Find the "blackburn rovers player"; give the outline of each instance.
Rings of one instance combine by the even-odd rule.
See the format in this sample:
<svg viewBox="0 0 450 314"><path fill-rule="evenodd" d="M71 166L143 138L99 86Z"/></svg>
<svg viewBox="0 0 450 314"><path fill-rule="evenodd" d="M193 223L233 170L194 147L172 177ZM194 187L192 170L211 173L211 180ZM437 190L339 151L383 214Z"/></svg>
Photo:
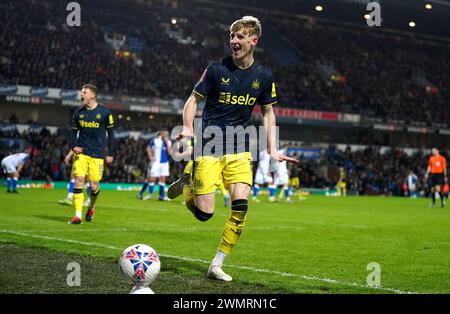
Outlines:
<svg viewBox="0 0 450 314"><path fill-rule="evenodd" d="M417 198L417 188L418 178L416 174L414 173L413 169L411 169L407 177L407 188L411 199L412 198Z"/></svg>
<svg viewBox="0 0 450 314"><path fill-rule="evenodd" d="M171 140L170 142L168 131L165 129L156 133L156 137L151 139L146 149L149 161L147 176L147 181L143 185L138 195L139 199L147 200L152 199L156 180L158 180L159 190L159 195L158 200L163 201L167 200L165 196L165 186L166 178L170 175L169 160L171 153ZM142 196L146 188L148 188L149 195L145 197Z"/></svg>
<svg viewBox="0 0 450 314"><path fill-rule="evenodd" d="M2 169L6 176L7 186L7 193L18 193L17 189L17 185L20 175L20 174L24 167L33 156L34 149L31 147L29 147L23 152L9 155L2 159L1 162Z"/></svg>
<svg viewBox="0 0 450 314"><path fill-rule="evenodd" d="M246 127L250 125L251 114L256 104L261 106L262 120L266 130L268 151L272 158L279 161L286 160L297 162L293 159L277 153L275 139L275 117L272 106L277 103L276 85L271 71L255 60L253 54L261 34L261 24L257 18L246 16L230 25L230 43L232 55L208 66L185 104L183 112L184 130L177 136L177 140L193 137L194 133L193 123L198 103L205 99L205 104L202 114L202 138L197 140L202 144L202 154L195 156L193 164L193 181L188 184L175 184L171 186L175 193L170 196L179 195L181 190L187 207L199 221L207 221L213 217L215 206L215 189L222 179L231 196L231 214L225 225L217 252L209 267L207 277L230 282L233 278L222 270L224 261L238 241L245 224L248 205L248 198L253 180L252 176L251 155L249 151L248 136L237 136L237 142L233 133L233 139L227 139L226 132L227 127ZM222 150L218 149L214 152L206 153L211 141L219 142L218 138L209 136L203 131L209 127L219 128L224 135L221 140ZM232 153L228 150L230 142L234 143Z"/></svg>
<svg viewBox="0 0 450 314"><path fill-rule="evenodd" d="M266 185L268 186L270 198L274 197L276 189L273 185L273 180L272 175L269 170L270 160L270 156L265 149L259 153L259 160L255 176L253 190L253 194L252 201L256 202L260 202L257 197L261 186Z"/></svg>
<svg viewBox="0 0 450 314"><path fill-rule="evenodd" d="M75 177L75 185L73 197L73 204L75 211L75 216L70 220L70 224L82 224L82 209L84 197L83 192L83 188L86 174L89 173L90 193L90 203L84 220L89 221L93 220L95 204L100 193L99 184L102 178L105 160L107 165L113 162L114 144L114 132L113 134L114 120L111 111L105 107L97 103L97 87L91 84L87 84L82 87L81 94L81 98L83 106L75 110L72 119L71 147L73 152L72 172ZM106 134L108 134L107 147L107 154L105 158Z"/></svg>
<svg viewBox="0 0 450 314"><path fill-rule="evenodd" d="M284 191L284 195L286 199L286 202L291 203L289 187L289 173L287 163L286 161L281 161L283 162L280 162L274 174L274 183L275 187L280 187L279 201L280 199L281 201ZM286 145L285 144L281 150L279 150L279 154L287 154L288 146ZM269 201L274 201L273 199L269 199Z"/></svg>

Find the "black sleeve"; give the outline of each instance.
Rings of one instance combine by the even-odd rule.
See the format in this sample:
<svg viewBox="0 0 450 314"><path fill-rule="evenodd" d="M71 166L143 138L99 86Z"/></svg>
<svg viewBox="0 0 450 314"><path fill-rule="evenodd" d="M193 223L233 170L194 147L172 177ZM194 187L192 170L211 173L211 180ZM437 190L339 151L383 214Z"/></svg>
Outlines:
<svg viewBox="0 0 450 314"><path fill-rule="evenodd" d="M107 128L108 138L108 142L107 147L108 145L108 151L107 156L111 156L112 157L114 156L115 142L114 132L113 127L109 127L111 128Z"/></svg>
<svg viewBox="0 0 450 314"><path fill-rule="evenodd" d="M70 142L71 148L72 149L77 146L78 125L78 118L77 111L75 111L72 117L71 126Z"/></svg>

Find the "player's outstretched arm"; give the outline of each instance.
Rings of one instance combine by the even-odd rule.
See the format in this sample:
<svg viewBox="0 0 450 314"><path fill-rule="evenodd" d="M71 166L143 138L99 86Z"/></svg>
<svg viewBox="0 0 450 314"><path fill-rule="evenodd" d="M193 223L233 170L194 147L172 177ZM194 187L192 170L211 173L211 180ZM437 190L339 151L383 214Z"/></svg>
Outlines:
<svg viewBox="0 0 450 314"><path fill-rule="evenodd" d="M192 137L194 136L194 132L193 125L198 103L202 100L202 96L194 92L193 92L185 103L183 111L183 131L179 134L177 135L176 140L177 141L181 140L183 138L188 137Z"/></svg>
<svg viewBox="0 0 450 314"><path fill-rule="evenodd" d="M299 161L293 158L279 154L276 148L276 118L273 109L272 105L265 105L261 107L262 122L266 132L267 140L267 146L268 152L272 159L280 161L280 162L284 160L290 162L296 163Z"/></svg>

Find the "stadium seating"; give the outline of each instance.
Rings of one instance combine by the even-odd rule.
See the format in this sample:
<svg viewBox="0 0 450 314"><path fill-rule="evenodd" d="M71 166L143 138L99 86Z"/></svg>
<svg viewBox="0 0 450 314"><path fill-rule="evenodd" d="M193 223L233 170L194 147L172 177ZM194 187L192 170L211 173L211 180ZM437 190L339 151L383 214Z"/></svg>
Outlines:
<svg viewBox="0 0 450 314"><path fill-rule="evenodd" d="M150 1L145 3L113 1L80 1L83 10L82 27L68 27L65 23L67 13L64 2L53 0L19 0L0 3L0 17L4 23L0 35L0 83L9 83L78 89L83 82L94 82L105 93L154 96L166 98L186 98L207 64L227 54L227 27L232 20L243 14L254 14L262 20L263 29L269 29L271 47L279 40L279 49L288 49L297 53L298 64L282 65L261 48L257 57L272 68L278 81L282 106L327 111L348 112L396 120L447 123L449 117L450 91L450 76L449 45L431 41L423 42L413 37L382 33L371 29L360 29L331 25L311 19L303 20L288 16L280 18L261 9L249 13L229 6L216 11L206 3L191 10L191 1ZM126 36L126 42L121 48L123 53L117 54L104 37L113 35ZM264 31L260 47L264 47Z"/></svg>
<svg viewBox="0 0 450 314"><path fill-rule="evenodd" d="M331 25L314 19L301 19L287 14L281 18L262 9L247 12L234 7L223 7L217 10L205 3L191 11L191 1L149 1L145 2L101 1L80 1L83 10L82 27L67 27L66 22L66 3L56 0L17 0L0 3L0 17L3 24L0 33L0 84L18 84L76 89L86 82L96 83L102 92L116 94L155 96L166 98L186 98L207 64L228 54L228 24L236 18L246 14L254 14L263 21L263 36L256 57L272 69L278 82L282 106L316 110L354 113L394 120L448 123L450 95L450 48L448 44L430 40L424 41L411 36L385 33L374 30ZM367 187L388 194L397 194L407 172L413 164L420 178L424 155L408 156L395 149L383 155L371 148L361 152L337 151L327 160L330 165L344 165L348 171L349 187L364 193ZM55 137L42 132L22 135L14 134L9 138L22 138L39 148L38 156L24 174L36 179L67 180L70 170L61 163L68 148L67 133ZM146 140L119 139L115 164L105 170L105 182L141 182L146 164L145 148ZM311 187L332 187L334 183L314 173L313 166L305 163L301 180ZM267 42L281 50L278 59L271 56L277 49L268 49L264 42L265 36L269 37ZM172 168L171 179L176 178L182 168L178 164ZM280 57L291 55L291 64L279 63ZM120 54L114 47L120 45ZM0 155L4 155L7 151L2 149Z"/></svg>

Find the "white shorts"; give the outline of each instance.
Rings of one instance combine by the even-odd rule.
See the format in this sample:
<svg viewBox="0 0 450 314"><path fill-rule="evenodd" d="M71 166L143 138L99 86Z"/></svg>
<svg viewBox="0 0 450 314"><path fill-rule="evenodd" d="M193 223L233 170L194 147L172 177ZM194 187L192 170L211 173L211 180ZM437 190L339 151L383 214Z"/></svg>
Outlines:
<svg viewBox="0 0 450 314"><path fill-rule="evenodd" d="M16 172L17 170L14 164L6 162L7 161L2 160L1 165L3 169L3 172L7 174L11 174Z"/></svg>
<svg viewBox="0 0 450 314"><path fill-rule="evenodd" d="M169 176L170 172L169 171L169 164L168 162L166 163L153 163L151 164L150 177L158 177L165 176L165 177Z"/></svg>
<svg viewBox="0 0 450 314"><path fill-rule="evenodd" d="M289 181L289 178L288 173L283 172L281 173L276 172L275 175L275 184L276 186L283 185L287 185Z"/></svg>
<svg viewBox="0 0 450 314"><path fill-rule="evenodd" d="M271 184L273 181L272 177L268 171L264 171L260 168L258 168L256 173L255 176L254 183L258 184L259 185L267 184Z"/></svg>

